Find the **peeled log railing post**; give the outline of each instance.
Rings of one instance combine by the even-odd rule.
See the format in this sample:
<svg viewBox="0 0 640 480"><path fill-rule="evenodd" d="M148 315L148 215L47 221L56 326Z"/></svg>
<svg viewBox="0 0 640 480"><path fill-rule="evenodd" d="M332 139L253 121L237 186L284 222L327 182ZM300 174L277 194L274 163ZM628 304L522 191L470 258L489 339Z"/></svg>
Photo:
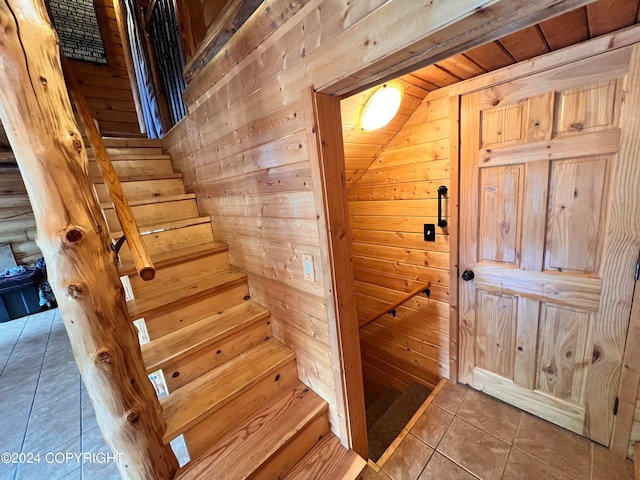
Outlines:
<svg viewBox="0 0 640 480"><path fill-rule="evenodd" d="M119 469L124 479L171 480L177 469L177 462L170 448L162 443L164 427L160 405L146 374L134 326L129 318L122 289L109 245L108 230L91 189L86 151L75 122L61 70L57 36L52 28L42 0L0 0L0 115L23 177L36 219L38 234L37 242L47 262L51 285L57 298L76 361L93 404L101 431L113 451L120 454Z"/></svg>

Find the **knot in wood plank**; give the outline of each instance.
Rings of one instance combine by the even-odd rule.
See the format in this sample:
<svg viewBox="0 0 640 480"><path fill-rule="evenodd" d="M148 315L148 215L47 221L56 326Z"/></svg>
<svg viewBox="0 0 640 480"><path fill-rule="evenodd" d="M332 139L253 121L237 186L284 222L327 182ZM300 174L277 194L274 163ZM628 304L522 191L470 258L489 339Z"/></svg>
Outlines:
<svg viewBox="0 0 640 480"><path fill-rule="evenodd" d="M94 362L96 365L101 363L106 364L108 364L112 362L113 358L113 354L111 350L104 348L102 348L97 351L94 356Z"/></svg>
<svg viewBox="0 0 640 480"><path fill-rule="evenodd" d="M66 290L66 293L69 297L74 298L79 298L83 293L81 286L77 285L69 285Z"/></svg>
<svg viewBox="0 0 640 480"><path fill-rule="evenodd" d="M68 231L65 236L68 241L72 243L75 243L82 239L83 236L81 231L79 229L75 228Z"/></svg>

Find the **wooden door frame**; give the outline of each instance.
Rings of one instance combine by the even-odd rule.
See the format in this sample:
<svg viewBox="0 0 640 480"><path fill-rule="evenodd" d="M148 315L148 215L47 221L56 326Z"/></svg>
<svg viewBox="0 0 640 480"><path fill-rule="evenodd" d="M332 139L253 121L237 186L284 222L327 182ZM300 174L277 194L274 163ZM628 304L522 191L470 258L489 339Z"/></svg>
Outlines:
<svg viewBox="0 0 640 480"><path fill-rule="evenodd" d="M304 101L310 145L312 174L317 208L323 269L326 274L327 300L338 408L338 413L344 420L344 427L340 433L343 444L366 458L368 454L362 373L355 301L346 179L339 101L375 84L444 58L436 48L427 61L409 46L401 52L391 53L378 60L379 70L368 68L349 77L354 81L346 87L344 78L325 83L316 91L312 85L304 91ZM459 192L459 111L461 95L529 75L533 69L540 72L640 41L640 25L607 35L481 76L449 87L451 122L451 179L450 212L450 380L458 382L458 220ZM626 414L616 417L610 448L620 454L628 442L640 373L640 347L637 352L625 356L623 377L633 385L621 393L620 400ZM448 49L447 56L462 52L473 46L498 38L506 32L496 30L494 36L485 35ZM632 331L640 331L640 301L636 301L632 316L635 320L629 330L628 339ZM543 20L538 14L531 22ZM547 18L559 14L547 12ZM522 23L513 29L522 28Z"/></svg>

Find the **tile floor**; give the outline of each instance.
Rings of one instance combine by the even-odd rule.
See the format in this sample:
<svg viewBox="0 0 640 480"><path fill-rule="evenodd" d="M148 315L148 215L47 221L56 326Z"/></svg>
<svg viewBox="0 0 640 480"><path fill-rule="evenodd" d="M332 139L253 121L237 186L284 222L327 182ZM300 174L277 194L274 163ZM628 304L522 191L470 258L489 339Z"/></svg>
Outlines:
<svg viewBox="0 0 640 480"><path fill-rule="evenodd" d="M633 480L632 461L615 458L608 450L581 437L461 385L447 383L378 474L368 467L363 480L473 480L479 478L485 480L501 479L512 480Z"/></svg>
<svg viewBox="0 0 640 480"><path fill-rule="evenodd" d="M466 480L481 479L622 480L633 479L632 462L615 459L608 450L580 437L460 385L447 383L390 459L378 473L368 468L363 480ZM96 453L109 451L98 429L94 413L76 367L64 327L57 309L0 324L0 453L40 453L42 458L52 458L47 453ZM115 480L120 478L115 463L84 463L74 460L57 463L2 463L0 454L0 480Z"/></svg>
<svg viewBox="0 0 640 480"><path fill-rule="evenodd" d="M115 480L120 478L115 462L94 463L72 460L66 461L57 454L110 452L101 435L96 422L94 412L79 375L64 326L57 309L41 313L0 324L0 453L40 453L40 463L5 463L0 454L0 480Z"/></svg>

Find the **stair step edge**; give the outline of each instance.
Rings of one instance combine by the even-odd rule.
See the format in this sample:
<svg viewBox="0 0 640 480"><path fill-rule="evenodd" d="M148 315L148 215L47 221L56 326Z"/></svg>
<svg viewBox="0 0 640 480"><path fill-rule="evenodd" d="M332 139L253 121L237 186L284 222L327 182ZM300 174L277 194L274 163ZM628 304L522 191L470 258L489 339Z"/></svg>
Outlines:
<svg viewBox="0 0 640 480"><path fill-rule="evenodd" d="M160 309L163 309L172 304L188 303L202 298L208 295L221 292L238 285L246 282L247 275L243 272L230 269L218 273L223 274L228 274L229 278L214 284L207 285L201 289L196 289L188 294L175 300L160 301L153 303L146 299L142 298L140 302L136 302L136 299L127 301L127 305L131 319L142 318ZM197 276L192 282L202 282ZM152 303L150 306L145 306L145 303ZM189 291L189 288L184 288L185 291Z"/></svg>
<svg viewBox="0 0 640 480"><path fill-rule="evenodd" d="M191 462L178 471L173 480L234 480L248 477L284 448L302 432L306 426L322 415L327 415L328 404L302 383L298 381L281 392L263 407L256 412L199 458ZM262 424L255 425L259 418Z"/></svg>
<svg viewBox="0 0 640 480"><path fill-rule="evenodd" d="M291 469L280 480L356 480L367 466L367 462L354 451L346 449L340 442L339 438L330 432L322 439Z"/></svg>
<svg viewBox="0 0 640 480"><path fill-rule="evenodd" d="M206 223L210 223L212 217L206 216L200 216L189 219L181 220L176 220L169 222L142 227L139 228L141 235L156 233L196 225ZM114 240L118 239L123 235L123 231L114 231L110 233L110 238Z"/></svg>
<svg viewBox="0 0 640 480"><path fill-rule="evenodd" d="M219 254L228 251L228 247L225 243L213 241L206 243L178 249L170 251L159 252L150 256L156 270L166 268L189 261L196 260L211 255ZM135 264L131 261L119 263L118 267L119 275L122 276L137 275Z"/></svg>
<svg viewBox="0 0 640 480"><path fill-rule="evenodd" d="M213 413L231 402L238 396L291 361L295 361L295 352L274 339L270 339L252 348L178 389L161 401L166 428L163 438L164 443L168 443L174 438L183 433ZM260 362L264 362L267 366L260 371L255 372L255 365Z"/></svg>
<svg viewBox="0 0 640 480"><path fill-rule="evenodd" d="M133 200L129 200L128 202L131 207L146 205L166 203L177 201L180 201L196 199L196 195L192 193L184 193L186 194L165 195ZM103 202L99 205L102 210L106 210L113 209L114 207L112 202Z"/></svg>
<svg viewBox="0 0 640 480"><path fill-rule="evenodd" d="M270 314L269 310L252 301L247 301L217 314L212 315L142 346L142 351L145 365L148 373L158 370L189 355L193 354L238 332L248 328L255 323L268 318ZM182 339L197 331L201 337L188 348L184 348L169 354L153 353L166 351L168 346L174 346L182 343ZM233 319L238 315L244 315L239 319Z"/></svg>
<svg viewBox="0 0 640 480"><path fill-rule="evenodd" d="M183 179L183 176L181 172L167 172L163 173L154 174L134 175L117 175L120 183L130 182L147 181L159 180L172 179ZM100 176L91 176L91 182L95 184L104 184L105 180Z"/></svg>

